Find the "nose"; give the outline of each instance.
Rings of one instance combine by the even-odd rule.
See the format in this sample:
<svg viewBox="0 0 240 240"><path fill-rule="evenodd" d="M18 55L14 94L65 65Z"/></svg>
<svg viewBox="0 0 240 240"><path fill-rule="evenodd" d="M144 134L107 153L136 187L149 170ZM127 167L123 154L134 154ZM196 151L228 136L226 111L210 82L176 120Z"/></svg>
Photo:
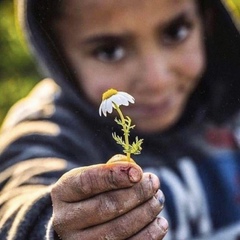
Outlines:
<svg viewBox="0 0 240 240"><path fill-rule="evenodd" d="M139 73L139 84L146 89L150 89L153 91L163 90L168 87L173 83L174 72L172 68L172 66L171 59L165 54L160 53L162 52L156 52L152 54L149 54L141 58L139 66L140 70Z"/></svg>

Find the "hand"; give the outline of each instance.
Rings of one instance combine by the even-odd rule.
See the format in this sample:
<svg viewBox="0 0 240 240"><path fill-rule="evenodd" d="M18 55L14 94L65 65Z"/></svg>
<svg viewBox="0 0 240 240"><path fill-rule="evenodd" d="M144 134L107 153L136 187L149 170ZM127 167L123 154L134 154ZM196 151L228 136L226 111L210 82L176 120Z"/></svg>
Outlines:
<svg viewBox="0 0 240 240"><path fill-rule="evenodd" d="M165 236L167 229L167 220L157 217L163 206L157 197L162 193L156 194L159 188L159 181L156 175L149 173L143 173L140 167L134 161L130 162L126 162L126 157L121 155L116 155L106 164L100 164L74 169L63 175L54 186L51 194L53 205L53 225L55 230L62 239L73 240L79 239L90 240L100 239L111 240L130 239L132 240L161 239Z"/></svg>

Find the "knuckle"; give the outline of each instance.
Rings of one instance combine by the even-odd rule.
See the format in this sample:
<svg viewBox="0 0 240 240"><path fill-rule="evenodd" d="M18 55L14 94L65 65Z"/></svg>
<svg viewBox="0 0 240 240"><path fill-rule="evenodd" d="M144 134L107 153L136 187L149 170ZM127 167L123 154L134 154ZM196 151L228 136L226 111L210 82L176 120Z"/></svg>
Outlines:
<svg viewBox="0 0 240 240"><path fill-rule="evenodd" d="M162 208L162 207L158 200L154 197L152 198L147 202L149 214L149 216L153 217L151 218L153 219L161 212Z"/></svg>
<svg viewBox="0 0 240 240"><path fill-rule="evenodd" d="M53 224L53 228L59 235L63 235L65 231L66 228L64 228L64 224L61 218L62 217L60 217L55 214L54 213L52 224Z"/></svg>
<svg viewBox="0 0 240 240"><path fill-rule="evenodd" d="M146 175L145 175L143 179L139 185L138 189L136 191L140 198L147 199L148 199L156 194L156 190L157 191L159 186L159 182L158 178L154 175L150 174Z"/></svg>
<svg viewBox="0 0 240 240"><path fill-rule="evenodd" d="M100 212L99 216L104 216L105 219L108 215L114 215L116 213L121 212L121 210L118 206L118 200L113 194L109 194L109 195L105 197L101 197L99 200L98 211Z"/></svg>
<svg viewBox="0 0 240 240"><path fill-rule="evenodd" d="M109 174L107 174L105 180L106 184L112 186L110 187L114 189L117 188L118 184L118 182L117 175L113 169L110 169Z"/></svg>
<svg viewBox="0 0 240 240"><path fill-rule="evenodd" d="M146 236L144 236L144 239L155 240L159 240L163 239L164 235L165 237L165 231L163 234L163 232L159 227L156 220L154 220L147 229L146 232Z"/></svg>
<svg viewBox="0 0 240 240"><path fill-rule="evenodd" d="M154 174L150 173L146 173L146 179L148 180L149 188L154 191L158 190L160 186L160 182L158 177Z"/></svg>
<svg viewBox="0 0 240 240"><path fill-rule="evenodd" d="M55 202L56 197L57 199L58 194L58 190L56 186L57 185L53 185L51 189L50 194L53 202L54 200Z"/></svg>
<svg viewBox="0 0 240 240"><path fill-rule="evenodd" d="M53 213L53 220L52 222L54 230L61 236L65 236L69 234L70 232L72 233L78 229L80 230L81 225L81 221L77 220L76 216L73 215L77 215L75 213L68 211L58 211ZM64 239L70 239L68 238L61 238Z"/></svg>
<svg viewBox="0 0 240 240"><path fill-rule="evenodd" d="M93 174L89 173L91 172L85 171L87 172L82 172L77 179L78 183L77 183L74 185L78 187L76 187L75 192L76 190L79 194L88 196L89 195L93 192L94 186L96 186L98 184L97 177Z"/></svg>

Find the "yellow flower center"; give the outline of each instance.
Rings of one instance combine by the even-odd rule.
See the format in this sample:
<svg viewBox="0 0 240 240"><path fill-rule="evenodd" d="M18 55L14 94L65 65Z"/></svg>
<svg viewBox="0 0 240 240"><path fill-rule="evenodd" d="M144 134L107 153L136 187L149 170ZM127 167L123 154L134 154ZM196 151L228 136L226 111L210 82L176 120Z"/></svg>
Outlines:
<svg viewBox="0 0 240 240"><path fill-rule="evenodd" d="M118 91L114 89L111 89L107 90L107 91L103 93L102 97L102 101L105 100L118 93Z"/></svg>

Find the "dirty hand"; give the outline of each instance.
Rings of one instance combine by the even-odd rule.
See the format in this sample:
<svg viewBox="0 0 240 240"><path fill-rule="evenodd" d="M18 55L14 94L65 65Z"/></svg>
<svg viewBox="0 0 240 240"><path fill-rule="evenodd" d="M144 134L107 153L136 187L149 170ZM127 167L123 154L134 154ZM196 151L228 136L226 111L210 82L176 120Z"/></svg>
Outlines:
<svg viewBox="0 0 240 240"><path fill-rule="evenodd" d="M53 186L51 194L53 205L53 225L55 230L62 240L74 240L78 239L93 240L109 240L132 239L130 240L163 239L167 231L167 221L163 218L156 217L163 208L163 197L162 193L159 189L159 181L156 175L149 173L143 173L140 167L134 161L130 162L126 161L126 157L121 155L115 155L108 163L95 165L73 169L62 176L57 183Z"/></svg>

